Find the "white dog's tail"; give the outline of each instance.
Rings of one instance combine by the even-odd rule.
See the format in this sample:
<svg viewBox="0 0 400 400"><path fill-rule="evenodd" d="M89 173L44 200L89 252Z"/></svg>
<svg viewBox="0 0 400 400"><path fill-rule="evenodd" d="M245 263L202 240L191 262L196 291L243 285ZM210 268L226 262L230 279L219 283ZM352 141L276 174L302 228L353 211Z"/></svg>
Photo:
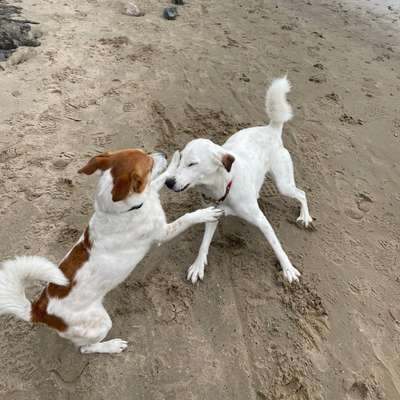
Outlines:
<svg viewBox="0 0 400 400"><path fill-rule="evenodd" d="M285 77L273 80L266 93L266 112L270 119L270 124L281 125L289 120L293 117L292 109L291 105L287 102L286 95L290 90L291 86L289 80Z"/></svg>
<svg viewBox="0 0 400 400"><path fill-rule="evenodd" d="M68 280L58 266L45 258L36 256L24 256L3 262L0 268L0 315L5 314L12 314L26 321L31 321L31 304L25 295L25 288L33 281L38 280L46 282L51 282L60 285L68 285Z"/></svg>

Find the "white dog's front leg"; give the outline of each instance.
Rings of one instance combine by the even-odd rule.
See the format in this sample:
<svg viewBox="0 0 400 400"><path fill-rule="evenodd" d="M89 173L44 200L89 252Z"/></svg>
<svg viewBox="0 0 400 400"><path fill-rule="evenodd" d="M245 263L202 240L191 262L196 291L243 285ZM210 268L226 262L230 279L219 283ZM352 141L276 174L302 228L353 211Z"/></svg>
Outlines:
<svg viewBox="0 0 400 400"><path fill-rule="evenodd" d="M175 221L167 225L165 231L165 235L160 239L160 244L164 242L168 241L174 238L183 232L190 227L196 224L203 223L208 223L210 222L215 223L223 215L224 211L215 207L210 207L189 213L188 213L179 218Z"/></svg>
<svg viewBox="0 0 400 400"><path fill-rule="evenodd" d="M210 245L214 234L218 224L218 222L212 222L206 223L204 235L202 241L198 255L195 261L192 265L188 270L187 277L193 284L197 282L198 279L203 280L204 274L204 269L207 264L207 258L209 250Z"/></svg>

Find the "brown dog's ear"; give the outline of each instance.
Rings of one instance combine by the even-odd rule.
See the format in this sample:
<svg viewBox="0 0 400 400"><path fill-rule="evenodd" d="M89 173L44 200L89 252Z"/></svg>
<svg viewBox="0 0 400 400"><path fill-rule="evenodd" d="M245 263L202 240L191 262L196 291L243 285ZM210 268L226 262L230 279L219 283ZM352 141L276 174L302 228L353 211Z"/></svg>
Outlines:
<svg viewBox="0 0 400 400"><path fill-rule="evenodd" d="M146 183L146 179L140 176L136 173L132 176L132 190L137 193L141 193L145 189Z"/></svg>
<svg viewBox="0 0 400 400"><path fill-rule="evenodd" d="M125 174L114 179L113 183L112 196L112 200L115 202L121 201L125 199L129 194L131 189L131 182L132 182L131 178L129 174Z"/></svg>
<svg viewBox="0 0 400 400"><path fill-rule="evenodd" d="M228 153L225 153L222 157L221 161L223 165L228 172L232 171L231 170L232 165L235 160L235 157Z"/></svg>
<svg viewBox="0 0 400 400"><path fill-rule="evenodd" d="M111 159L109 153L103 153L90 159L87 164L78 171L78 173L83 173L87 175L91 175L92 174L99 169L103 171L109 168L110 168L110 163Z"/></svg>

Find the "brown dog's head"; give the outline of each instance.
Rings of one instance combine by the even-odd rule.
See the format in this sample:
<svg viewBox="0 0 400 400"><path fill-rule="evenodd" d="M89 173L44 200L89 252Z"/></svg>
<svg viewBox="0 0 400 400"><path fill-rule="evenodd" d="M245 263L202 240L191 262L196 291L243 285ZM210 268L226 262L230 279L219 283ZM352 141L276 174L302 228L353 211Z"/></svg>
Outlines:
<svg viewBox="0 0 400 400"><path fill-rule="evenodd" d="M104 211L112 209L117 212L128 209L138 203L142 202L147 186L151 179L153 167L158 163L162 162L166 164L165 157L159 153L150 155L139 149L127 149L118 151L102 153L90 159L86 165L78 171L89 176L97 171L101 173L96 199L97 202Z"/></svg>

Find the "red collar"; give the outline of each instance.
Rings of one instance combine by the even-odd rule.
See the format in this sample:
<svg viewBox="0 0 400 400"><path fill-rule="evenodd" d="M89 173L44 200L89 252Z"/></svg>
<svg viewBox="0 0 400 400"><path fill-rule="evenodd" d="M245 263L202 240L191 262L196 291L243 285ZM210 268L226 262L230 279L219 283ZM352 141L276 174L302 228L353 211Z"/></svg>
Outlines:
<svg viewBox="0 0 400 400"><path fill-rule="evenodd" d="M233 182L232 180L228 182L225 193L218 201L217 199L217 204L221 203L225 200L229 193Z"/></svg>

